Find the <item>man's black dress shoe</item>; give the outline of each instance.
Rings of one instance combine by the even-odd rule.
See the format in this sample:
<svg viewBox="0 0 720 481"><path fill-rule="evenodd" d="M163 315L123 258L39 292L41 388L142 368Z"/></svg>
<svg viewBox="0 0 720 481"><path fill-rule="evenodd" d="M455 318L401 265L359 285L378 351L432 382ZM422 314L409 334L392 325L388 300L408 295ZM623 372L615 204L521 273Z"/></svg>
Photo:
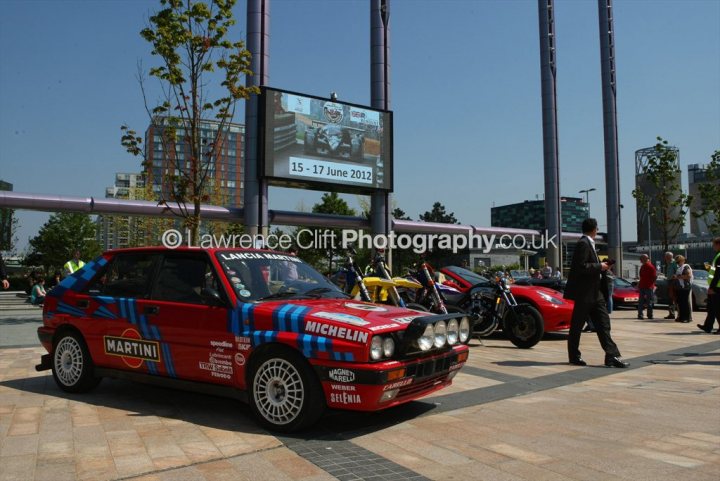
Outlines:
<svg viewBox="0 0 720 481"><path fill-rule="evenodd" d="M703 331L707 333L711 333L712 329L713 328L708 329L707 330L703 324L697 324L697 327Z"/></svg>
<svg viewBox="0 0 720 481"><path fill-rule="evenodd" d="M608 367L623 368L627 368L629 365L629 363L623 361L618 357L612 357L610 358L606 358L605 361L605 366Z"/></svg>
<svg viewBox="0 0 720 481"><path fill-rule="evenodd" d="M585 366L588 364L581 358L578 358L574 359L570 359L569 362L570 364L578 366Z"/></svg>

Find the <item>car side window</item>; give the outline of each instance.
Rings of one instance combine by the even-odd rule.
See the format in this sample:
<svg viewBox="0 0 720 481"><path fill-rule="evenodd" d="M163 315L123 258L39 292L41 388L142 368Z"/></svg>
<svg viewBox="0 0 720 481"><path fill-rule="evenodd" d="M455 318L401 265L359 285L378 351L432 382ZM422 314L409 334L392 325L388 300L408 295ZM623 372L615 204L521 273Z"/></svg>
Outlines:
<svg viewBox="0 0 720 481"><path fill-rule="evenodd" d="M204 256L179 254L165 256L152 293L152 299L157 300L198 304L203 304L201 294L202 288L210 288L220 293L222 288L214 271L208 259Z"/></svg>
<svg viewBox="0 0 720 481"><path fill-rule="evenodd" d="M150 284L158 254L150 253L128 253L116 255L103 272L89 283L86 292L91 295L100 295L114 297L139 298L149 298Z"/></svg>

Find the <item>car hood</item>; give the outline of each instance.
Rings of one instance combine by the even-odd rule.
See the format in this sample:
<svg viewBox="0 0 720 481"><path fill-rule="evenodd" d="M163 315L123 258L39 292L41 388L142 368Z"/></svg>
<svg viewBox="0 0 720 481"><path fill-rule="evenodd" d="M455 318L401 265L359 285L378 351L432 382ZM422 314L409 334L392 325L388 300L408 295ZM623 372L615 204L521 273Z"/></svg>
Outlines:
<svg viewBox="0 0 720 481"><path fill-rule="evenodd" d="M418 317L431 316L431 313L386 305L381 305L346 299L328 299L261 302L256 305L255 314L264 313L271 316L275 319L288 318L292 321L293 313L300 307L304 308L301 317L305 327L305 332L319 333L328 329L321 326L325 325L334 326L355 332L380 333L405 329L412 320ZM283 330L283 323L279 322L279 328Z"/></svg>

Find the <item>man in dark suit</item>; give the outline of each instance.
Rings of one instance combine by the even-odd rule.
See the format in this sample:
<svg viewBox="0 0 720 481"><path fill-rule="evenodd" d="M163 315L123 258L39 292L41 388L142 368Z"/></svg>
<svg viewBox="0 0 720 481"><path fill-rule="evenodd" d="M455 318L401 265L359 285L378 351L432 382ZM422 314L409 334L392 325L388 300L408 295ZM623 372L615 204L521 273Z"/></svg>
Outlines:
<svg viewBox="0 0 720 481"><path fill-rule="evenodd" d="M597 220L593 218L588 218L582 223L583 236L576 244L566 287L563 297L575 301L571 322L570 332L568 340L568 348L569 364L584 366L588 364L582 359L579 347L581 333L583 326L589 317L594 325L601 345L605 353L605 366L610 367L624 368L630 365L620 359L620 353L610 334L610 320L607 310L607 300L608 292L606 272L611 266L606 262L600 262L595 249L594 239L598 231Z"/></svg>

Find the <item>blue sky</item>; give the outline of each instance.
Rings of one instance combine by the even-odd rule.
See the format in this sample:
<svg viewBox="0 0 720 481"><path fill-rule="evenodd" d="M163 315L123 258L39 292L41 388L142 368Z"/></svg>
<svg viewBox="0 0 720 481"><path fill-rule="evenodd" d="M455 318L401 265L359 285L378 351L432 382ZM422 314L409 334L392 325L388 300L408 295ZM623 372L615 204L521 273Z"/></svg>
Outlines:
<svg viewBox="0 0 720 481"><path fill-rule="evenodd" d="M537 0L391 1L391 107L394 112L395 204L415 218L439 200L463 223L490 225L490 207L543 197L541 113ZM148 122L135 76L138 59L147 67L155 64L148 46L137 34L159 2L135 0L97 1L0 0L0 179L12 182L17 192L102 196L117 172L140 171L139 161L125 153L119 143L120 125L126 123L143 132ZM617 63L619 142L624 241L636 239L636 219L632 192L634 180L634 150L653 145L658 134L680 148L683 184L687 186L687 164L708 162L713 151L720 148L720 0L618 0L614 2ZM337 91L341 100L369 105L369 3L364 0L275 0L271 1L270 86L322 96ZM605 225L604 164L597 6L596 0L556 0L559 146L562 196L579 196L579 189L596 188L590 195L592 215ZM310 208L322 193L274 188L270 192L270 208L281 209ZM19 212L21 248L47 218L46 213ZM239 1L234 13L239 22L234 34L244 40L245 2ZM349 204L358 207L358 196L346 195Z"/></svg>

